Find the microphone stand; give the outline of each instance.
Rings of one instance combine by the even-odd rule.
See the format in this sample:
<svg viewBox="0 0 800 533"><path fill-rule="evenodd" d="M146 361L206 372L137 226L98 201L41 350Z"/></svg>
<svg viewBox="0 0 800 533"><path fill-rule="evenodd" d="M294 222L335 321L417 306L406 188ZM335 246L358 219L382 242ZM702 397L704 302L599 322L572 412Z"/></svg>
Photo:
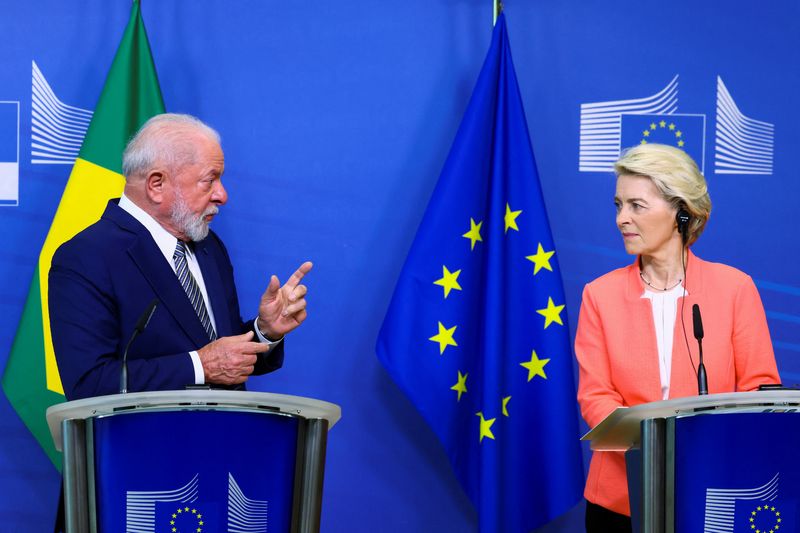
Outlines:
<svg viewBox="0 0 800 533"><path fill-rule="evenodd" d="M158 299L154 298L147 307L143 313L139 318L130 339L127 343L122 356L120 378L120 393L125 395L128 391L128 378L127 357L130 346L137 336L144 331L153 315L158 303Z"/></svg>

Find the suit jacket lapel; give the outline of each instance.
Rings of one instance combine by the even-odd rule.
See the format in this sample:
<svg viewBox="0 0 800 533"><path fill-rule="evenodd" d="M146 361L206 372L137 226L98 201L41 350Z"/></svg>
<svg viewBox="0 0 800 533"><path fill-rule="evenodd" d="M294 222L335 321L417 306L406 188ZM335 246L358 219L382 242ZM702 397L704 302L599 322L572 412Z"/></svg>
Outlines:
<svg viewBox="0 0 800 533"><path fill-rule="evenodd" d="M127 251L151 286L164 307L170 312L185 333L198 348L208 344L210 340L176 275L165 260L161 252L149 235L141 235Z"/></svg>
<svg viewBox="0 0 800 533"><path fill-rule="evenodd" d="M195 256L201 269L205 286L211 305L213 311L216 324L217 337L228 336L234 333L230 321L230 314L228 309L226 295L222 285L222 279L218 265L208 244L208 239L205 239L195 245Z"/></svg>
<svg viewBox="0 0 800 533"><path fill-rule="evenodd" d="M129 214L119 207L116 200L111 200L102 216L111 220L120 226L136 235L132 245L126 251L150 284L163 307L168 310L185 334L197 348L204 346L209 343L209 338L177 277L145 227Z"/></svg>
<svg viewBox="0 0 800 533"><path fill-rule="evenodd" d="M633 266L628 272L626 287L626 298L629 302L633 311L630 324L625 325L638 340L642 352L632 355L640 358L640 370L639 382L645 398L660 400L662 396L658 348L651 301L642 297L644 290L641 281L639 263L638 255Z"/></svg>

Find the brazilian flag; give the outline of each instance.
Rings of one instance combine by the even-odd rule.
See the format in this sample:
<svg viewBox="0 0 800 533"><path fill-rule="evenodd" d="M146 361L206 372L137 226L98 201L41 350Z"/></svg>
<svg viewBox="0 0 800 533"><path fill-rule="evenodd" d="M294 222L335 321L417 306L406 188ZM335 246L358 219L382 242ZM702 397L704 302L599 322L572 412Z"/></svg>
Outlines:
<svg viewBox="0 0 800 533"><path fill-rule="evenodd" d="M93 116L40 255L2 381L3 389L14 408L56 467L60 469L61 459L53 444L45 418L46 408L65 400L51 340L48 304L48 275L53 254L60 245L99 219L109 199L120 195L124 185L124 179L121 173L121 155L128 140L144 122L152 116L164 112L164 105L138 1L134 0L129 21L112 64Z"/></svg>

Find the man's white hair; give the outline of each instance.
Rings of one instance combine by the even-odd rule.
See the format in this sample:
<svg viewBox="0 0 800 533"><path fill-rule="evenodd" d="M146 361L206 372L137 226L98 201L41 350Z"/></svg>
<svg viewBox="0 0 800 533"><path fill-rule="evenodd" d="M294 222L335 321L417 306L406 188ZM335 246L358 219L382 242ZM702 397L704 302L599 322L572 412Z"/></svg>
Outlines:
<svg viewBox="0 0 800 533"><path fill-rule="evenodd" d="M220 139L218 132L195 117L187 114L164 113L150 118L137 132L127 144L122 157L122 171L127 181L137 177L143 177L152 169L158 165L165 165L172 169L194 162L196 155L196 148L190 140L191 134L199 133L218 143Z"/></svg>

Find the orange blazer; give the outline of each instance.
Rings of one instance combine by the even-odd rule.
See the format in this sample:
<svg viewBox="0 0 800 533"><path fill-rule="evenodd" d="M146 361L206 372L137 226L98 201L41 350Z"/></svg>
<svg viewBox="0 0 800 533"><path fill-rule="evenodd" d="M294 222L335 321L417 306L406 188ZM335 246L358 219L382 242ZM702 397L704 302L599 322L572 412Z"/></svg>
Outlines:
<svg viewBox="0 0 800 533"><path fill-rule="evenodd" d="M697 395L697 381L687 348L681 314L695 368L698 363L698 347L693 335L692 305L699 304L704 328L704 363L707 370L709 393L754 390L761 384L780 382L762 302L752 279L741 271L722 264L706 262L689 252L685 285L688 293L683 303L679 300L674 334L669 398ZM633 265L613 271L587 284L584 290L575 340L575 349L579 367L578 399L583 417L590 427L594 427L619 406L632 406L662 399L656 338L650 299L641 298L644 288L637 259ZM584 495L587 500L618 513L630 515L624 456L622 452L593 452Z"/></svg>

